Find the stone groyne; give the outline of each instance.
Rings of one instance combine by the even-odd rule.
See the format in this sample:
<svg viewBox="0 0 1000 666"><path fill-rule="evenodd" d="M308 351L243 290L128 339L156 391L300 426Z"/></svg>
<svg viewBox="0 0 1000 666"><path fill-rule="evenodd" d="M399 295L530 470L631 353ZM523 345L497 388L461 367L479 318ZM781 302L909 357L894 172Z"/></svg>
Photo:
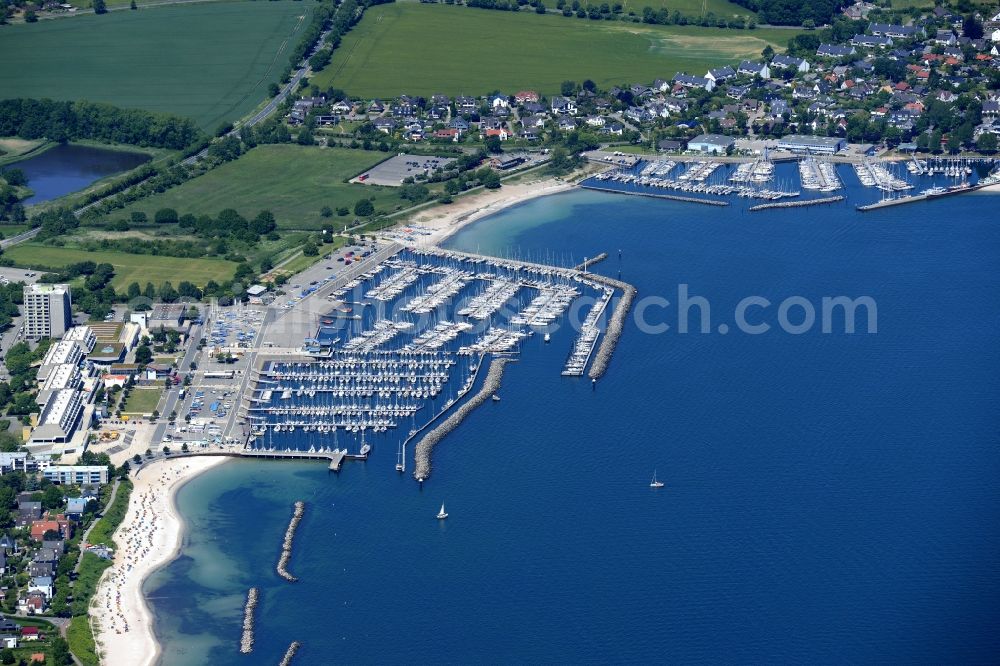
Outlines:
<svg viewBox="0 0 1000 666"><path fill-rule="evenodd" d="M637 294L637 289L631 285L622 281L595 274L587 274L590 279L622 291L622 295L609 321L602 341L591 364L588 376L595 381L606 372L617 343L622 334L628 313Z"/></svg>
<svg viewBox="0 0 1000 666"><path fill-rule="evenodd" d="M248 654L252 652L254 643L254 614L259 598L258 588L254 587L249 590L245 607L243 625L243 629L240 644L240 652L244 654Z"/></svg>
<svg viewBox="0 0 1000 666"><path fill-rule="evenodd" d="M791 201L762 203L750 207L749 210L752 212L764 210L786 208L795 208L839 202L844 200L843 194L829 197Z"/></svg>
<svg viewBox="0 0 1000 666"><path fill-rule="evenodd" d="M295 533L299 523L304 515L304 509L305 505L303 501L297 501L294 505L294 509L292 517L286 531L283 543L282 550L276 569L279 576L290 582L294 582L298 580L295 576L289 573L287 569L287 565L292 554L292 547Z"/></svg>
<svg viewBox="0 0 1000 666"><path fill-rule="evenodd" d="M279 665L280 666L289 666L294 656L298 650L301 646L301 643L297 641L293 641L289 646L286 652Z"/></svg>
<svg viewBox="0 0 1000 666"><path fill-rule="evenodd" d="M513 360L506 358L496 358L491 361L489 369L481 389L438 426L429 432L417 445L415 451L415 467L414 476L419 482L429 477L431 469L430 458L433 447L460 424L471 412L484 403L499 389L505 365Z"/></svg>

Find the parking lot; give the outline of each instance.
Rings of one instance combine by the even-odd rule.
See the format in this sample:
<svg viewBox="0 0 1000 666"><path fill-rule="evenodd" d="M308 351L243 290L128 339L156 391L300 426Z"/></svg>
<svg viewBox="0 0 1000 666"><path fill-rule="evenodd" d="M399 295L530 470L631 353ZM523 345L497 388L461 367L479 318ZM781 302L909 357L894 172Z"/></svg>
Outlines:
<svg viewBox="0 0 1000 666"><path fill-rule="evenodd" d="M351 181L357 183L398 187L402 185L405 178L414 177L419 174L429 175L439 168L444 168L453 163L455 159L402 154L393 157L377 165Z"/></svg>

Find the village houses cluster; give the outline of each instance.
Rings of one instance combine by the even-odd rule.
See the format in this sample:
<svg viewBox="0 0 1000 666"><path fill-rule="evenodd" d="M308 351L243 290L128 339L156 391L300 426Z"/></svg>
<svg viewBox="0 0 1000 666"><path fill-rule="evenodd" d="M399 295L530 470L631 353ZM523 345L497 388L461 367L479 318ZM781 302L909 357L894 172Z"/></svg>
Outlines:
<svg viewBox="0 0 1000 666"><path fill-rule="evenodd" d="M1000 135L1000 92L991 77L1000 62L1000 14L980 18L984 35L970 37L963 34L963 17L938 7L926 16L905 25L862 20L874 7L859 2L843 11L864 30L839 43L822 42L807 54L801 49L694 73L678 72L671 77L600 90L588 81L546 98L532 89L477 97L436 94L427 99L403 94L392 100L329 99L323 94L314 94L295 101L287 120L293 125L311 122L320 127L355 121L385 140L434 143L498 141L532 145L576 130L588 132L604 142L643 141L656 137L662 150L684 150L695 134L780 136L795 134L848 137L850 117L860 113L887 136L863 137L874 144L884 140L915 150L916 133L930 129L918 122L932 101L953 105L964 93L980 103L971 137L964 137L969 147L984 134ZM955 109L963 117L968 109Z"/></svg>

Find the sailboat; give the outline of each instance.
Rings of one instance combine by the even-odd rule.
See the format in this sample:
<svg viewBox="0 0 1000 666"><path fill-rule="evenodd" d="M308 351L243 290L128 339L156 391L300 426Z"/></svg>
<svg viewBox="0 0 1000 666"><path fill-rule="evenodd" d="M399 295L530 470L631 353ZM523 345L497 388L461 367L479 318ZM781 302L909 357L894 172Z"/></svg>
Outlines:
<svg viewBox="0 0 1000 666"><path fill-rule="evenodd" d="M441 508L436 517L440 520L446 519L448 517L448 513L445 511L445 507L443 503L442 502Z"/></svg>
<svg viewBox="0 0 1000 666"><path fill-rule="evenodd" d="M650 483L650 488L662 488L665 484L662 482L657 480L655 469L654 474L651 482Z"/></svg>

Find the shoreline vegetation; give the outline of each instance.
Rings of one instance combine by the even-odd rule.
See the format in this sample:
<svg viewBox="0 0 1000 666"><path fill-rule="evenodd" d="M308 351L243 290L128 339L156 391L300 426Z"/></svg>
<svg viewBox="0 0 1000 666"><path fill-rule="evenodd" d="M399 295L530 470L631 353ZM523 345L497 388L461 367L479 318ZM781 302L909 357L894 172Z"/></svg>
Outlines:
<svg viewBox="0 0 1000 666"><path fill-rule="evenodd" d="M159 659L160 647L153 632L153 619L142 589L145 580L154 572L174 559L180 551L185 526L176 505L176 494L183 485L198 475L225 462L225 457L204 456L156 461L140 468L134 476L133 500L129 504L124 520L114 534L117 547L112 565L103 573L90 608L90 617L98 652L103 663L151 666Z"/></svg>

